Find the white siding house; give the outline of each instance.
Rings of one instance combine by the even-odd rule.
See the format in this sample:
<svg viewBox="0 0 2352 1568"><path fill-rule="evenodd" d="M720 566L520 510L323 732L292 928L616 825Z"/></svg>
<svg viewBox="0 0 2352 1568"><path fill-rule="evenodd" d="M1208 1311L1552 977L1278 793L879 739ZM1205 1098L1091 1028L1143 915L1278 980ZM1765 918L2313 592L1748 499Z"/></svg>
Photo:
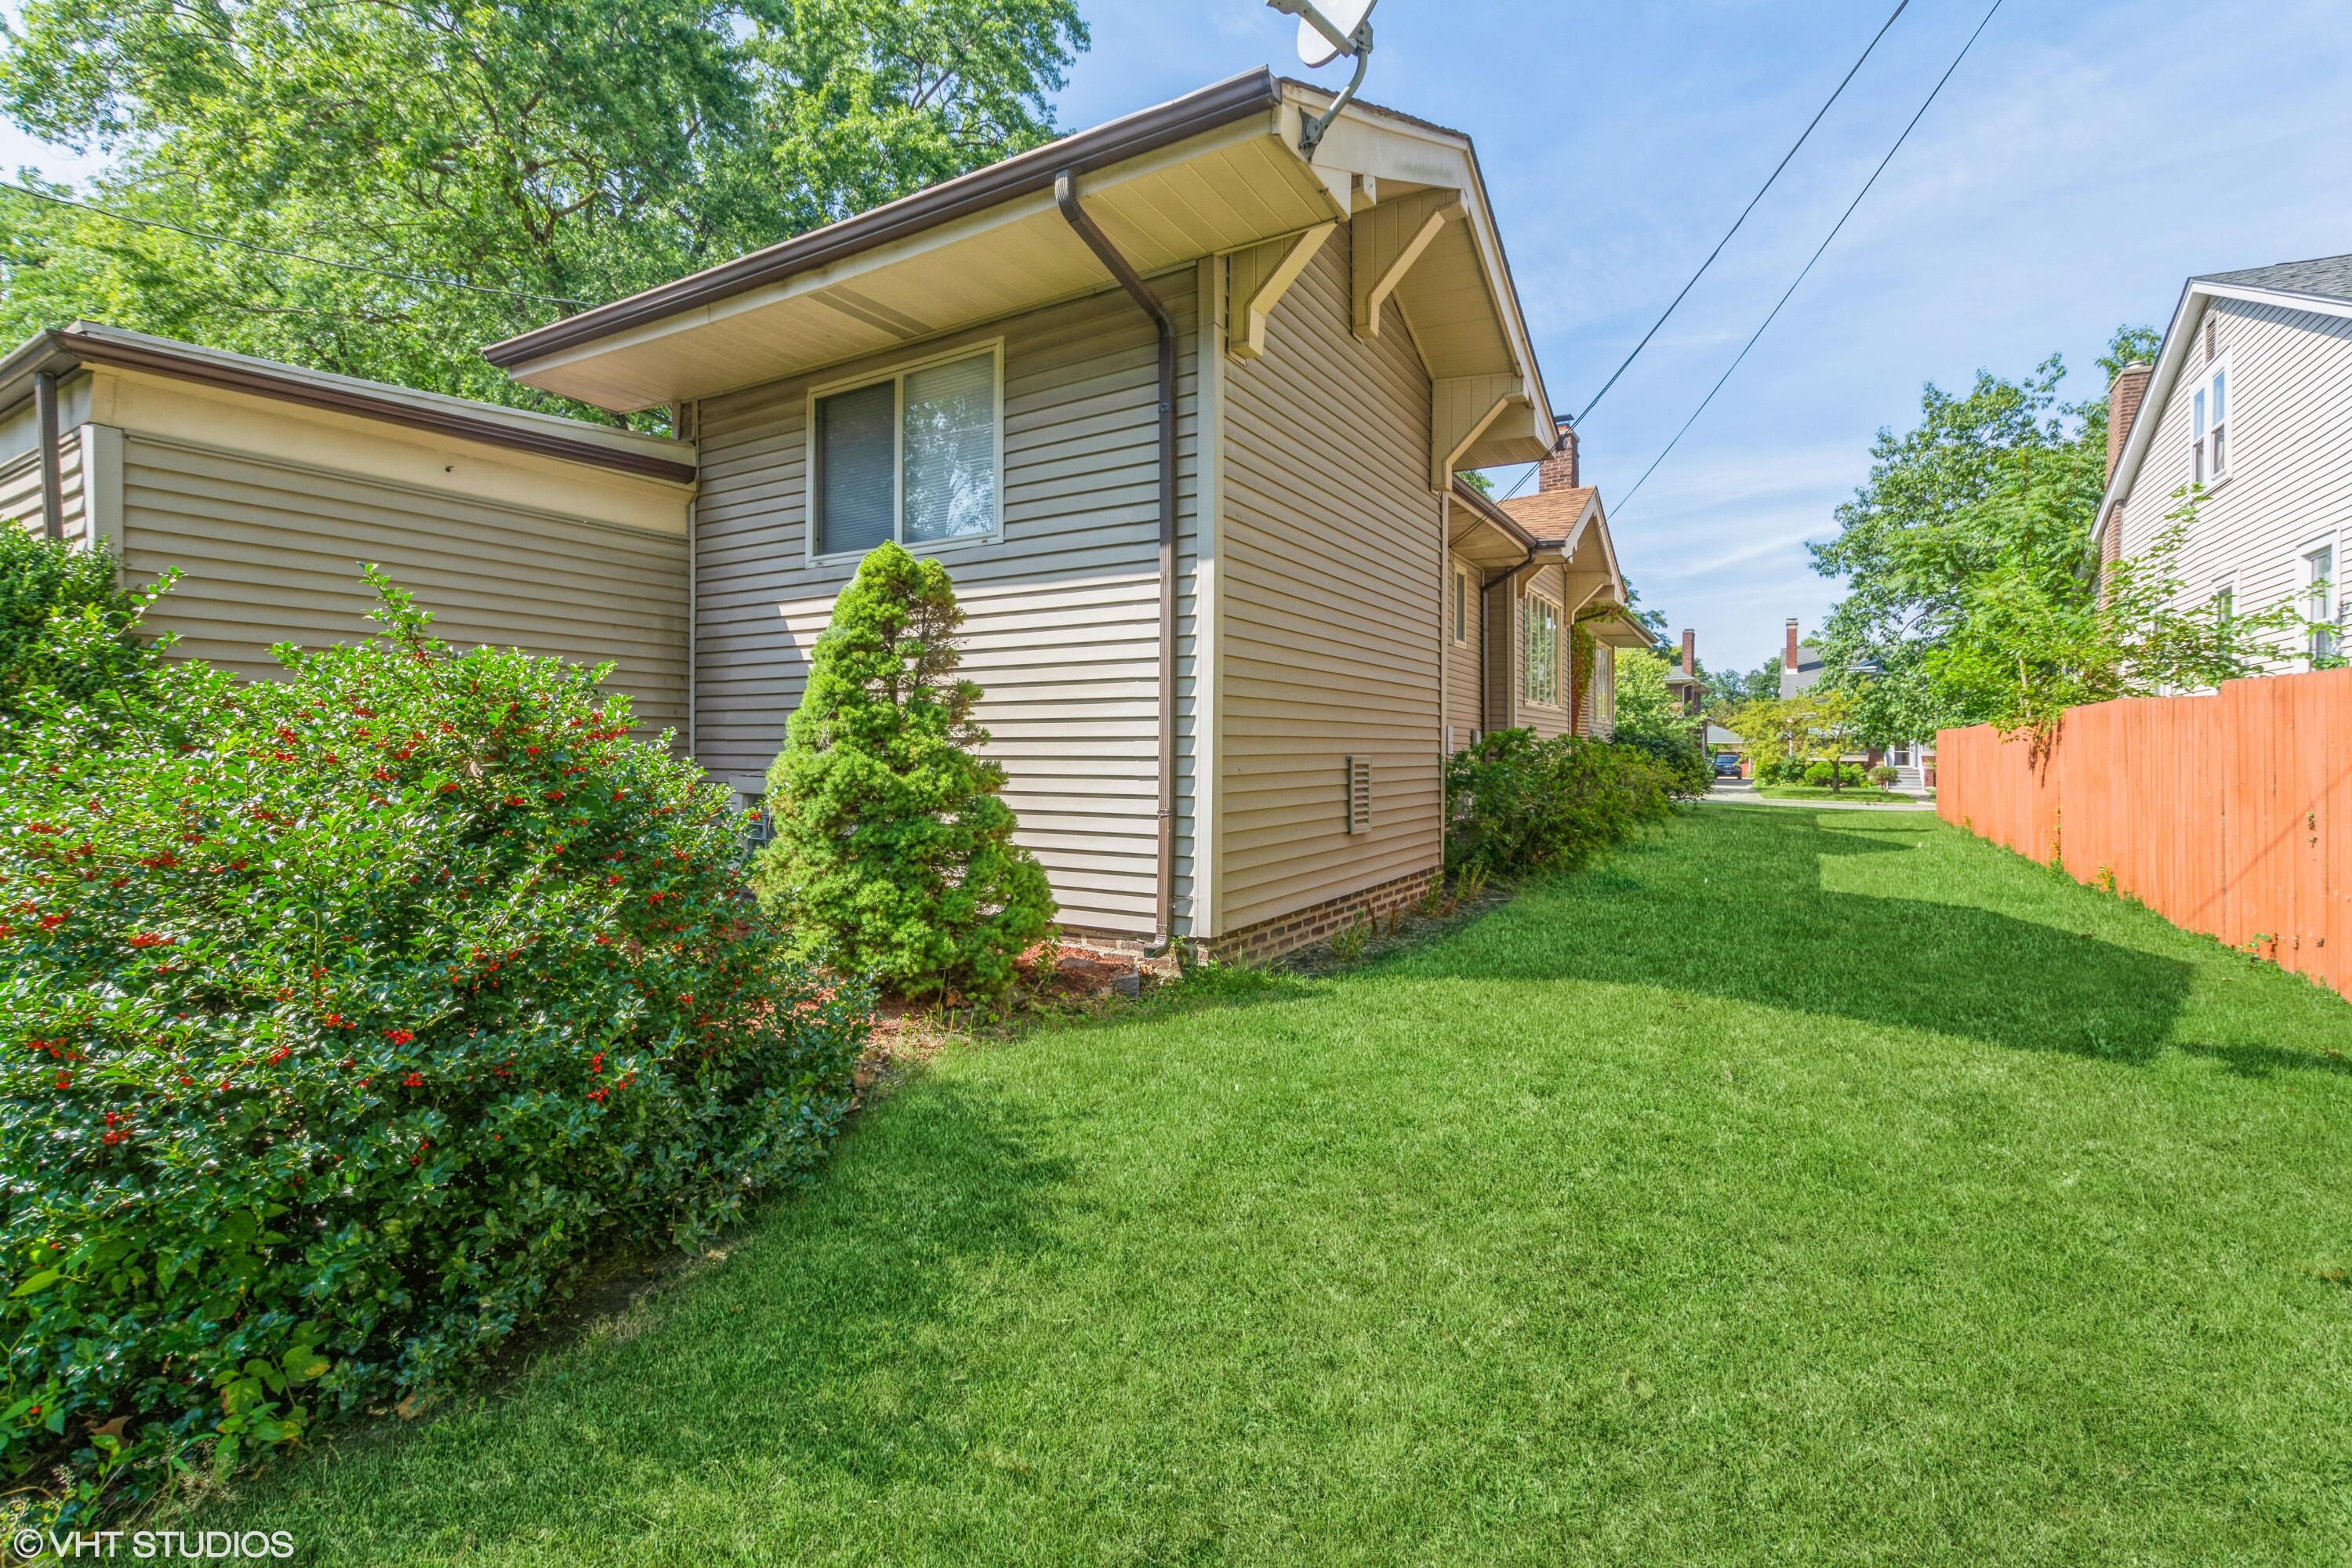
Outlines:
<svg viewBox="0 0 2352 1568"><path fill-rule="evenodd" d="M2139 555L2150 546L2192 491L2198 503L2177 565L2186 602L2227 595L2239 612L2258 613L2286 601L2315 626L2281 637L2273 669L2286 673L2334 654L2347 606L2346 553L2352 545L2352 256L2272 266L2189 279L2154 366L2132 366L2118 374L2111 397L2111 471L2096 533L2103 561Z"/></svg>

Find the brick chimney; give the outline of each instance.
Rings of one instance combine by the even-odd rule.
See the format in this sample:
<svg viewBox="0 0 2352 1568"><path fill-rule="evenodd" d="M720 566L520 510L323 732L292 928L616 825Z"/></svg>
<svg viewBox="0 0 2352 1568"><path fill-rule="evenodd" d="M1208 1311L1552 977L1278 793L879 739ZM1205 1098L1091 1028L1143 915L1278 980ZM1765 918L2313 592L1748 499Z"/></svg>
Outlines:
<svg viewBox="0 0 2352 1568"><path fill-rule="evenodd" d="M1686 676L1695 676L1695 629L1685 627L1682 633L1681 656L1681 670Z"/></svg>
<svg viewBox="0 0 2352 1568"><path fill-rule="evenodd" d="M2135 362L2117 372L2111 384L2108 405L2106 477L2111 483L2153 373L2149 364Z"/></svg>
<svg viewBox="0 0 2352 1568"><path fill-rule="evenodd" d="M1576 488L1580 484L1578 439L1569 419L1562 417L1556 420L1557 441L1551 454L1539 465L1539 493Z"/></svg>
<svg viewBox="0 0 2352 1568"><path fill-rule="evenodd" d="M1783 666L1784 671L1795 672L1800 663L1800 651L1799 623L1796 617L1789 617L1786 622Z"/></svg>

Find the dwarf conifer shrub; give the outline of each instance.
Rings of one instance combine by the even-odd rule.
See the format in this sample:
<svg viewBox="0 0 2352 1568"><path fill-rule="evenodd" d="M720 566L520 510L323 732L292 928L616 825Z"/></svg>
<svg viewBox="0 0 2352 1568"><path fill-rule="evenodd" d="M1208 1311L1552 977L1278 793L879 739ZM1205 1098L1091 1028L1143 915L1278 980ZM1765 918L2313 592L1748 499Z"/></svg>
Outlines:
<svg viewBox="0 0 2352 1568"><path fill-rule="evenodd" d="M784 953L741 883L742 817L689 762L629 736L630 711L595 671L513 651L446 649L401 593L379 579L381 635L360 646L280 654L286 679L243 685L197 664L159 669L148 710L112 718L106 745L91 745L79 712L51 715L0 762L0 1211L1 1454L14 1471L79 1476L66 1512L108 1479L148 1487L164 1462L210 1442L220 1463L300 1435L325 1413L429 1394L543 1310L600 1239L690 1245L812 1164L848 1105L866 1013Z"/></svg>
<svg viewBox="0 0 2352 1568"><path fill-rule="evenodd" d="M988 735L971 717L982 689L957 675L961 613L945 568L887 542L867 555L815 647L806 689L767 781L774 838L761 851L752 878L763 902L787 923L803 952L907 994L1001 994L1012 983L1014 958L1050 931L1056 910L1042 868L1013 839L1015 816L999 796L1006 779L1001 764L976 754Z"/></svg>

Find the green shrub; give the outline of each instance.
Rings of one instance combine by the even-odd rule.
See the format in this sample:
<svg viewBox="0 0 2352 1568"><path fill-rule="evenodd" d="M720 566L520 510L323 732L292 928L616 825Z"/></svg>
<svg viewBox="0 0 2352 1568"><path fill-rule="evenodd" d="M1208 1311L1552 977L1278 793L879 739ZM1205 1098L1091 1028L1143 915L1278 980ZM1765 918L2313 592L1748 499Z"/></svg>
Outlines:
<svg viewBox="0 0 2352 1568"><path fill-rule="evenodd" d="M781 952L741 886L742 818L689 762L629 737L626 701L599 689L603 672L492 648L452 655L399 592L376 575L383 632L365 644L306 653L280 647L286 679L243 684L196 664L159 671L152 706L93 747L72 713L40 723L0 766L0 1164L10 1184L0 1228L8 1275L0 1447L15 1472L64 1464L82 1489L143 1489L166 1462L211 1439L217 1464L299 1436L324 1414L429 1394L543 1310L600 1237L692 1244L811 1165L846 1108L866 1016L860 997L830 990Z"/></svg>
<svg viewBox="0 0 2352 1568"><path fill-rule="evenodd" d="M1691 799L1706 795L1712 790L1715 780L1712 760L1700 742L1696 729L1685 723L1672 727L1639 728L1630 731L1621 726L1613 739L1618 746L1643 753L1659 763L1665 775L1670 795L1678 799Z"/></svg>
<svg viewBox="0 0 2352 1568"><path fill-rule="evenodd" d="M1588 738L1561 737L1540 741L1528 730L1514 729L1488 732L1475 746L1454 755L1447 767L1448 864L1459 871L1509 876L1582 866L1597 852L1671 815L1670 778L1662 763L1639 751Z"/></svg>
<svg viewBox="0 0 2352 1568"><path fill-rule="evenodd" d="M1001 764L975 754L988 736L971 718L982 689L954 676L961 658L955 637L963 618L945 568L888 542L867 555L815 647L805 692L788 724L786 746L769 773L767 803L776 831L752 874L761 901L786 919L804 953L912 996L939 993L999 995L1011 984L1015 957L1050 933L1056 910L1044 871L1013 838L1016 820L999 796L1006 777Z"/></svg>
<svg viewBox="0 0 2352 1568"><path fill-rule="evenodd" d="M1872 766L1868 771L1868 778L1871 783L1882 788L1890 787L1897 782L1900 775L1895 768L1884 763Z"/></svg>
<svg viewBox="0 0 2352 1568"><path fill-rule="evenodd" d="M141 616L154 595L120 589L116 558L107 550L77 549L36 534L14 520L0 519L0 739L28 720L34 693L48 689L68 701L86 704L111 688L134 691L144 687L153 662L140 632Z"/></svg>
<svg viewBox="0 0 2352 1568"><path fill-rule="evenodd" d="M1863 764L1841 762L1834 763L1825 759L1811 762L1804 765L1799 777L1804 784L1816 787L1831 787L1833 784L1840 788L1860 787L1865 781L1865 772Z"/></svg>

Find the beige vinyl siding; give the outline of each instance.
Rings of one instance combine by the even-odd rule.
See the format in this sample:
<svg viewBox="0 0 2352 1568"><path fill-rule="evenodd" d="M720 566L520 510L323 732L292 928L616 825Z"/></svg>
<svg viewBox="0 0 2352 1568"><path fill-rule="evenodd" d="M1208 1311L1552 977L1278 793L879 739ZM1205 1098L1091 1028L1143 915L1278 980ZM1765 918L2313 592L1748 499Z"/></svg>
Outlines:
<svg viewBox="0 0 2352 1568"><path fill-rule="evenodd" d="M2336 552L2335 598L2342 599L2352 577L2346 557L2352 535L2352 320L2248 300L2214 300L2207 307L2220 352L2229 356L2229 479L2206 495L2177 566L2184 602L2201 603L2222 575L2234 577L2235 604L2242 612L2256 613L2304 595L2303 555L2315 543L2330 543ZM2141 416L2160 418L2122 512L2120 547L2124 555L2139 555L2155 541L2192 475L2190 401L2206 376L2202 321L2195 324L2186 360L2161 409L2148 408ZM2301 638L2289 638L2278 668L2303 668Z"/></svg>
<svg viewBox="0 0 2352 1568"><path fill-rule="evenodd" d="M1440 499L1428 489L1431 384L1392 307L1377 340L1352 336L1345 246L1326 246L1271 314L1264 357L1229 369L1223 584L1224 796L1221 817L1221 931L1232 931L1440 863L1439 667L1444 559ZM1345 831L1344 758L1370 755L1373 766L1370 828L1352 836Z"/></svg>
<svg viewBox="0 0 2352 1568"><path fill-rule="evenodd" d="M1444 723L1450 728L1452 748L1465 749L1486 726L1481 658L1484 602L1479 569L1457 559L1449 561L1444 604L1446 640L1444 650L1446 678ZM1453 638L1454 575L1456 571L1465 574L1464 637L1458 642Z"/></svg>
<svg viewBox="0 0 2352 1568"><path fill-rule="evenodd" d="M1519 611L1524 617L1528 599L1540 595L1560 609L1559 632L1557 646L1558 668L1555 688L1559 700L1548 704L1532 702L1526 698L1525 668L1528 642L1524 635L1514 638L1514 678L1517 695L1517 722L1546 739L1570 731L1568 704L1572 669L1570 649L1572 612L1567 609L1565 570L1555 563L1538 567L1524 584Z"/></svg>
<svg viewBox="0 0 2352 1568"><path fill-rule="evenodd" d="M1485 669L1485 708L1483 728L1489 731L1511 728L1518 724L1517 707L1520 700L1517 574L1506 572L1488 584L1481 601L1481 618L1486 636L1481 656Z"/></svg>
<svg viewBox="0 0 2352 1568"><path fill-rule="evenodd" d="M924 547L950 568L967 616L963 671L985 689L978 716L1009 776L1004 798L1021 819L1020 837L1048 872L1066 923L1108 932L1149 933L1155 900L1158 636L1158 449L1155 333L1148 318L1115 290L818 374L701 401L697 415L703 486L698 504L698 749L706 766L749 794L760 792L805 680L808 659L856 563L805 561L807 391L971 343L1003 340L1003 539ZM1180 554L1176 912L1179 931L1190 930L1194 614L1192 591L1196 274L1190 269L1150 279L1180 325L1178 456Z"/></svg>
<svg viewBox="0 0 2352 1568"><path fill-rule="evenodd" d="M0 467L0 518L14 517L22 527L37 533L43 528L40 492L41 477L37 451L28 451ZM74 429L63 431L58 445L63 532L68 541L84 542L84 492L81 449Z"/></svg>
<svg viewBox="0 0 2352 1568"><path fill-rule="evenodd" d="M365 637L374 597L360 576L361 562L374 562L436 616L436 631L454 644L514 646L581 662L616 661L611 686L626 694L644 730L683 727L685 709L685 540L129 434L123 440L121 484L126 580L143 585L175 566L182 579L146 618L149 626L179 633L178 651L257 679L278 673L268 647L280 640L315 647Z"/></svg>

